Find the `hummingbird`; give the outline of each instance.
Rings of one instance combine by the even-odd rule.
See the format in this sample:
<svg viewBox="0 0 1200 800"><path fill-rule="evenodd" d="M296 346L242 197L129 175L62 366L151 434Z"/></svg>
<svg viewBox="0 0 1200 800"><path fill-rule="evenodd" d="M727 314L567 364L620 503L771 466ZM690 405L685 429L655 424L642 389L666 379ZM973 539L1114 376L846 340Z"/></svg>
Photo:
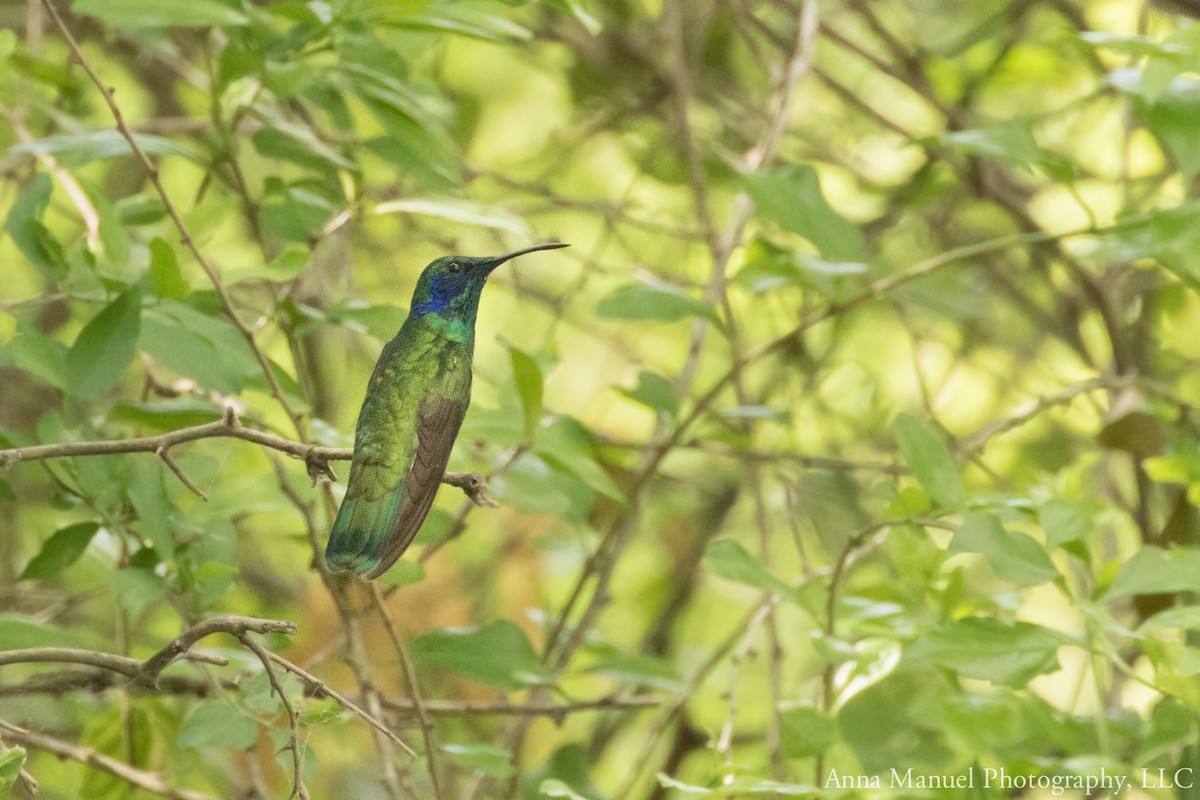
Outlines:
<svg viewBox="0 0 1200 800"><path fill-rule="evenodd" d="M396 336L385 345L372 374L356 426L355 441L346 493L332 528L324 557L331 570L357 573L369 580L381 575L394 564L414 539L433 503L470 400L476 316L482 290L490 272L511 259L531 252L566 247L564 243L547 243L492 257L444 256L433 261L423 270L415 289L409 314Z"/></svg>

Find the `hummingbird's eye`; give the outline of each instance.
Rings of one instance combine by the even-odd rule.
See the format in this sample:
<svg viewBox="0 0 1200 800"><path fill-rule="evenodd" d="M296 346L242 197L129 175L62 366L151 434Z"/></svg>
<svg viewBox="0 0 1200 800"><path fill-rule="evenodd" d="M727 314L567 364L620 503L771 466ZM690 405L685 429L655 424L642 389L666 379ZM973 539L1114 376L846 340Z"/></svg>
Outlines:
<svg viewBox="0 0 1200 800"><path fill-rule="evenodd" d="M455 274L459 273L462 269L461 265L457 262L451 262L447 268L450 273Z"/></svg>

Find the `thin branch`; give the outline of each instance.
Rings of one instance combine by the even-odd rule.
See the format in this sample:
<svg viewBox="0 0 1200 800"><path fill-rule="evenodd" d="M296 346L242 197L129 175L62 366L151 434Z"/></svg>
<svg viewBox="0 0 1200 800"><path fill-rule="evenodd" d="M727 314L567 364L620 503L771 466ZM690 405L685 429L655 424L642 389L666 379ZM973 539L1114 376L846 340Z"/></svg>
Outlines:
<svg viewBox="0 0 1200 800"><path fill-rule="evenodd" d="M198 496L202 500L207 502L208 498L207 494L193 483L178 465L170 455L167 448L160 448L154 452L163 462L176 476L184 486Z"/></svg>
<svg viewBox="0 0 1200 800"><path fill-rule="evenodd" d="M0 666L22 663L65 663L85 665L113 672L131 678L137 677L144 663L136 659L119 655L80 649L52 647L0 651Z"/></svg>
<svg viewBox="0 0 1200 800"><path fill-rule="evenodd" d="M311 800L303 779L304 759L304 749L300 743L299 722L299 714L287 696L276 675L272 662L271 653L245 634L241 634L236 638L257 657L262 664L273 693L277 694L288 718L290 735L287 747L292 751L293 785L289 798L298 797L302 800Z"/></svg>
<svg viewBox="0 0 1200 800"><path fill-rule="evenodd" d="M224 615L205 620L189 628L148 659L140 668L136 677L138 681L153 684L160 673L176 659L185 653L200 640L216 633L227 633L240 638L251 632L260 634L273 633L295 634L297 626L290 622L233 615Z"/></svg>
<svg viewBox="0 0 1200 800"><path fill-rule="evenodd" d="M304 460L313 479L322 476L337 480L328 465L328 461L352 459L353 449L319 446L287 439L280 436L244 426L230 409L223 420L178 429L157 435L113 440L66 442L0 450L0 467L8 468L18 463L67 457L146 452L155 454L162 458L169 449L178 444L211 438L233 438L248 441ZM472 472L446 472L441 481L462 490L475 505L494 508L498 505L488 492L486 480L481 474ZM187 486L191 482L177 472ZM188 486L194 491L200 492L193 486Z"/></svg>
<svg viewBox="0 0 1200 800"><path fill-rule="evenodd" d="M366 712L359 706L328 686L326 683L285 658L275 653L270 653L271 660L278 664L299 677L307 683L315 693L332 698L349 711L365 721L380 733L387 737L410 755L416 757L416 752L381 722Z"/></svg>
<svg viewBox="0 0 1200 800"><path fill-rule="evenodd" d="M38 675L14 684L0 684L0 697L19 697L35 694L61 695L73 691L99 693L119 687L135 693L146 694L210 697L214 692L214 680L182 675L161 675L155 687L128 683L123 672L90 670L59 670ZM546 717L560 724L569 716L578 713L647 709L660 706L669 700L667 696L615 694L591 700L581 700L552 703L547 702L475 701L424 699L423 706L428 715L451 717ZM347 711L361 719L415 757L417 753L380 721L371 716L357 704L330 687L325 682L278 654L270 653L272 661L298 677L306 684L306 696L332 698ZM402 718L415 716L414 702L409 698L389 698L381 695L381 706L393 715ZM223 691L236 692L241 688L240 677L219 678L216 685ZM35 659L25 658L24 663L35 663Z"/></svg>
<svg viewBox="0 0 1200 800"><path fill-rule="evenodd" d="M219 800L215 796L194 790L174 788L160 774L139 769L127 763L98 752L94 749L71 744L44 734L34 732L0 720L0 731L4 732L6 738L23 745L50 753L60 758L76 761L94 769L106 772L139 789L174 800Z"/></svg>
<svg viewBox="0 0 1200 800"><path fill-rule="evenodd" d="M426 751L427 766L431 781L435 799L442 800L443 794L437 763L437 746L434 726L425 710L420 687L411 655L398 633L387 611L378 584L371 582L370 587L371 596L399 659L405 684L419 723Z"/></svg>
<svg viewBox="0 0 1200 800"><path fill-rule="evenodd" d="M983 450L992 439L1024 425L1051 408L1069 404L1082 395L1099 390L1113 390L1138 385L1137 375L1127 374L1095 378L1068 387L1056 393L1040 397L1018 408L1011 416L990 422L962 440L958 449L960 454L965 457L976 454Z"/></svg>

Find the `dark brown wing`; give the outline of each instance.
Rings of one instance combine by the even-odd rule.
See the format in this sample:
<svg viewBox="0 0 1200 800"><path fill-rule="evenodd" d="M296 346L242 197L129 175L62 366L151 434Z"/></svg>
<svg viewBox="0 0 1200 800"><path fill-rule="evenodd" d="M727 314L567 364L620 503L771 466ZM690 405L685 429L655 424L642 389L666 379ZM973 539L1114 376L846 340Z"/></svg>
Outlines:
<svg viewBox="0 0 1200 800"><path fill-rule="evenodd" d="M404 498L387 539L386 547L379 565L366 575L367 579L374 579L389 569L408 547L420 528L435 498L465 413L463 405L437 395L427 395L421 405L417 430L417 445L411 469L404 479Z"/></svg>

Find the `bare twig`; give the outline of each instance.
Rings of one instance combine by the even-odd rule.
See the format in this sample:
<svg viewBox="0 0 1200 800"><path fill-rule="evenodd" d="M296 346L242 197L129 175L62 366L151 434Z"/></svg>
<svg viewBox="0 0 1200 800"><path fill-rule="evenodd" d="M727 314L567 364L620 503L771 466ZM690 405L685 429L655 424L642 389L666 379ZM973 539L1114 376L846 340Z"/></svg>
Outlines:
<svg viewBox="0 0 1200 800"><path fill-rule="evenodd" d="M146 771L101 753L92 748L77 746L43 734L34 732L0 720L0 729L8 739L23 745L50 753L60 758L76 761L94 769L109 773L137 788L173 800L219 800L215 796L197 791L173 787L158 773Z"/></svg>
<svg viewBox="0 0 1200 800"><path fill-rule="evenodd" d="M271 659L306 682L318 694L332 698L345 708L368 723L374 729L388 738L414 758L417 754L407 744L381 722L369 714L356 704L328 686L326 683L285 658L274 653L269 653Z"/></svg>
<svg viewBox="0 0 1200 800"><path fill-rule="evenodd" d="M200 640L216 633L227 633L240 638L251 632L260 634L273 633L295 634L297 626L290 622L233 615L224 615L205 620L189 628L148 659L139 669L136 680L153 684L163 670Z"/></svg>
<svg viewBox="0 0 1200 800"><path fill-rule="evenodd" d="M425 710L420 687L411 655L398 633L387 611L378 584L371 583L370 588L371 596L400 662L405 685L418 719L426 751L427 766L431 781L435 798L442 800L443 794L437 763L437 746L434 726Z"/></svg>
<svg viewBox="0 0 1200 800"><path fill-rule="evenodd" d="M272 654L244 633L237 636L238 640L259 659L265 671L273 693L277 694L288 718L290 735L289 742L286 746L292 752L293 784L289 798L298 796L302 800L309 800L310 796L303 779L304 759L304 748L301 743L299 729L299 715L276 676L272 663Z"/></svg>

